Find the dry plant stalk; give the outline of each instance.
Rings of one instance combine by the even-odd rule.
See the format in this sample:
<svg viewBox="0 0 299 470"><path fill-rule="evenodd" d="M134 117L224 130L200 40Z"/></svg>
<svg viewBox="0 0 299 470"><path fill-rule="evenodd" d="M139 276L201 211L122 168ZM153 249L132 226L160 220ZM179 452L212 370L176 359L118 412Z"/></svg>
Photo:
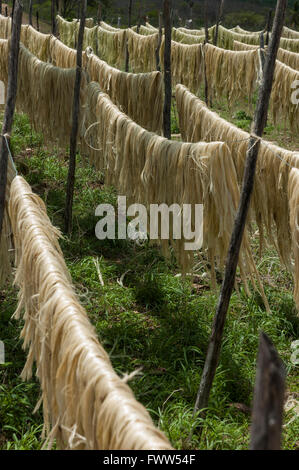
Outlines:
<svg viewBox="0 0 299 470"><path fill-rule="evenodd" d="M290 226L292 241L292 248L294 259L294 298L298 311L299 309L299 170L295 168L290 171L288 187L289 211L290 222Z"/></svg>
<svg viewBox="0 0 299 470"><path fill-rule="evenodd" d="M171 141L147 131L131 120L114 105L106 94L102 93L98 84L90 83L89 107L94 113L93 120L100 124L93 127L92 139L93 145L98 150L89 153L90 161L99 170L104 171L106 184L116 186L120 194L125 194L129 202L139 202L146 206L149 214L150 204L177 204L181 207L185 204L192 204L192 220L194 224L194 204L204 204L203 246L211 264L212 286L216 285L214 263L221 269L226 256L235 214L240 195L234 163L227 146L219 142L194 144ZM256 272L246 233L240 259L240 272L248 293L246 276L253 278ZM185 239L175 240L170 233L171 244L184 273L191 267L194 254L184 249ZM159 240L164 255L169 256L169 240Z"/></svg>
<svg viewBox="0 0 299 470"><path fill-rule="evenodd" d="M209 92L212 98L213 93L218 97L226 96L229 104L240 98L249 98L250 101L253 93L256 87L259 76L259 58L257 50L247 51L235 51L227 50L208 44L204 44L204 51L207 79L209 86Z"/></svg>
<svg viewBox="0 0 299 470"><path fill-rule="evenodd" d="M25 323L21 336L24 340L24 348L29 348L26 364L22 373L22 379L31 379L33 362L37 364L37 375L41 383L45 430L48 435L49 447L55 438L60 449L103 449L116 450L171 449L171 445L163 434L154 426L146 409L137 401L128 385L118 377L113 369L108 355L100 344L84 308L78 302L58 241L60 234L52 225L47 215L44 203L32 190L22 177L16 177L12 182L10 195L9 210L14 236L17 269L15 283L20 287L19 305L14 317L19 318L24 309L23 318Z"/></svg>
<svg viewBox="0 0 299 470"><path fill-rule="evenodd" d="M266 231L269 241L273 243L277 250L283 263L291 270L291 241L288 216L288 203L287 190L290 168L299 166L299 154L279 147L262 139L255 177L255 185L252 200L250 218L254 215L259 231L261 252L264 244L264 231ZM176 94L182 139L193 142L204 141L208 142L217 140L225 142L229 147L235 163L239 185L242 182L244 167L250 134L238 128L220 117L214 112L210 111L200 99L190 93L184 86L178 85L176 89Z"/></svg>

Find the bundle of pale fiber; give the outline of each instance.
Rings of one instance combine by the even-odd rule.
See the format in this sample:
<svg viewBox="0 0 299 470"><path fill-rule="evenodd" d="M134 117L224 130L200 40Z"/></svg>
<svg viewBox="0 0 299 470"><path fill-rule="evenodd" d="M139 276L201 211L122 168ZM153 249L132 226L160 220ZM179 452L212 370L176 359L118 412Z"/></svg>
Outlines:
<svg viewBox="0 0 299 470"><path fill-rule="evenodd" d="M33 362L37 364L37 375L41 383L45 430L49 435L49 447L56 438L59 449L109 449L114 450L171 449L171 445L163 434L155 428L146 409L136 401L131 390L125 382L119 378L113 369L108 355L100 344L93 328L84 309L78 301L58 242L59 232L52 225L47 215L43 201L34 193L22 177L16 177L11 186L9 210L14 236L17 269L15 282L20 288L19 305L14 317L19 318L22 310L25 323L21 336L24 340L24 347L29 349L26 363L22 374L23 379L31 379Z"/></svg>
<svg viewBox="0 0 299 470"><path fill-rule="evenodd" d="M134 72L150 72L156 70L157 66L155 53L158 43L158 33L154 33L150 35L146 36L140 35L129 29L127 32L129 60L130 69Z"/></svg>
<svg viewBox="0 0 299 470"><path fill-rule="evenodd" d="M199 30L195 29L189 29L182 27L177 28L177 30L186 34L200 36L205 35L205 29L203 28Z"/></svg>
<svg viewBox="0 0 299 470"><path fill-rule="evenodd" d="M63 19L61 16L57 15L56 17L57 25L58 25L59 37L62 42L69 47L74 48L76 44L77 23L77 19L70 22Z"/></svg>
<svg viewBox="0 0 299 470"><path fill-rule="evenodd" d="M285 26L283 27L282 36L284 38L299 39L299 32L289 28Z"/></svg>
<svg viewBox="0 0 299 470"><path fill-rule="evenodd" d="M6 17L2 15L0 15L0 38L3 39L9 39L9 38L11 34L11 19L10 17Z"/></svg>
<svg viewBox="0 0 299 470"><path fill-rule="evenodd" d="M198 93L204 77L204 63L202 49L202 44L195 44L191 45L183 44L172 41L171 44L171 67L173 84L183 84L189 88L195 93ZM160 52L160 62L163 70L164 61L163 59L164 55L164 46L165 42L163 37Z"/></svg>
<svg viewBox="0 0 299 470"><path fill-rule="evenodd" d="M12 165L11 161L9 159L8 163L7 176L7 182L5 198L4 216L3 221L2 229L0 239L0 288L4 283L11 275L11 265L13 248L12 239L12 234L11 225L8 212L8 206L10 194L10 189L12 181L15 176L15 172Z"/></svg>
<svg viewBox="0 0 299 470"><path fill-rule="evenodd" d="M259 33L245 34L240 34L227 29L220 25L219 24L218 35L218 46L227 49L233 49L234 41L245 42L243 43L254 45L260 45L260 37ZM214 42L214 37L216 33L216 26L214 26L208 30L212 38L212 42ZM264 36L266 37L266 33Z"/></svg>
<svg viewBox="0 0 299 470"><path fill-rule="evenodd" d="M273 118L275 123L281 122L282 119L288 121L293 132L298 132L299 128L299 105L292 102L291 98L294 91L294 84L299 83L299 71L293 69L277 60L276 63L275 72L271 96L271 107Z"/></svg>
<svg viewBox="0 0 299 470"><path fill-rule="evenodd" d="M98 27L97 30L98 54L101 59L106 61L109 65L121 68L123 67L125 62L126 46L127 30L112 31L108 31L102 28Z"/></svg>
<svg viewBox="0 0 299 470"><path fill-rule="evenodd" d="M205 39L205 35L194 35L188 34L182 31L175 28L172 28L172 39L177 42L187 44L196 44L203 43Z"/></svg>
<svg viewBox="0 0 299 470"><path fill-rule="evenodd" d="M245 30L238 25L235 27L228 30L242 35L247 34L251 35L254 34L260 34L265 31L263 30L253 32Z"/></svg>
<svg viewBox="0 0 299 470"><path fill-rule="evenodd" d="M100 22L100 27L109 31L120 31L120 28L116 28L110 25L103 21Z"/></svg>
<svg viewBox="0 0 299 470"><path fill-rule="evenodd" d="M150 131L161 133L162 129L164 95L163 86L163 78L161 72L138 73L140 74L127 73L111 67L108 64L92 54L89 58L88 67L88 72L91 80L99 83L101 90L108 94L113 102L126 114L140 125Z"/></svg>
<svg viewBox="0 0 299 470"><path fill-rule="evenodd" d="M294 168L290 172L288 189L289 207L290 226L292 239L292 248L294 259L294 297L297 308L299 311L299 170Z"/></svg>
<svg viewBox="0 0 299 470"><path fill-rule="evenodd" d="M0 80L6 85L7 85L8 73L8 59L9 41L5 39L0 39Z"/></svg>
<svg viewBox="0 0 299 470"><path fill-rule="evenodd" d="M49 61L50 55L50 41L52 37L50 34L44 34L39 32L30 25L22 25L21 29L21 33L20 40L23 44L31 53L35 55L41 60L45 62Z"/></svg>
<svg viewBox="0 0 299 470"><path fill-rule="evenodd" d="M91 47L95 52L97 51L98 43L98 28L99 27L95 26L91 28L85 27L84 31L83 44L83 49L84 51L87 47ZM80 24L79 22L77 25L77 36L78 38Z"/></svg>
<svg viewBox="0 0 299 470"><path fill-rule="evenodd" d="M281 38L280 43L280 47L287 50L297 53L299 53L299 39L293 39Z"/></svg>
<svg viewBox="0 0 299 470"><path fill-rule="evenodd" d="M138 32L138 26L134 26L131 28L133 31L142 35L150 35L158 31L156 30L143 25L140 25L139 30Z"/></svg>
<svg viewBox="0 0 299 470"><path fill-rule="evenodd" d="M269 239L276 247L284 264L291 270L290 254L291 250L291 242L288 217L288 206L287 187L290 167L299 167L299 154L281 148L269 142L262 140L258 157L253 196L251 205L259 228L261 249L264 241L263 233L265 229ZM178 85L176 89L177 106L179 115L180 127L183 140L195 142L202 141L212 141L219 140L227 143L233 156L240 185L242 181L246 156L250 134L219 117L215 112L210 111L202 101L192 94L183 86ZM254 215L251 210L250 218Z"/></svg>
<svg viewBox="0 0 299 470"><path fill-rule="evenodd" d="M299 70L299 54L295 52L293 52L280 48L278 50L277 56L277 60L292 68L296 70ZM259 46L249 45L236 41L234 41L234 50L239 51L252 50L256 50L260 47Z"/></svg>
<svg viewBox="0 0 299 470"><path fill-rule="evenodd" d="M259 74L259 60L258 51L232 51L223 49L206 43L203 47L205 61L207 82L209 86L209 93L218 97L226 96L229 103L240 98L251 98L256 86Z"/></svg>
<svg viewBox="0 0 299 470"><path fill-rule="evenodd" d="M52 142L58 141L60 145L68 145L70 136L72 123L72 112L74 88L76 69L64 69L56 67L51 64L40 61L22 45L20 45L18 90L17 97L17 108L28 115L35 130L43 133L45 138L48 142ZM86 80L84 72L82 75L80 99L79 122L79 132L81 132L85 95Z"/></svg>
<svg viewBox="0 0 299 470"><path fill-rule="evenodd" d="M99 85L93 84L91 100L92 104L91 108L99 125L94 128L94 144L97 149L92 156L92 163L105 173L106 183L116 186L120 194L126 195L129 202L138 202L144 204L150 213L150 204L177 204L181 207L185 204L192 204L192 221L194 222L194 204L204 204L203 247L207 250L212 272L212 281L215 286L215 262L222 267L227 251L235 213L239 198L239 191L234 164L227 146L222 143L205 144L205 143L192 144L170 141L147 131L131 120L114 105L106 94L101 93ZM246 275L250 276L256 272L249 248L247 235L245 235L240 262L240 272L247 288ZM192 261L193 253L184 249L185 238L177 240L170 235L171 243L183 270L188 270ZM159 237L164 253L169 253L169 242Z"/></svg>

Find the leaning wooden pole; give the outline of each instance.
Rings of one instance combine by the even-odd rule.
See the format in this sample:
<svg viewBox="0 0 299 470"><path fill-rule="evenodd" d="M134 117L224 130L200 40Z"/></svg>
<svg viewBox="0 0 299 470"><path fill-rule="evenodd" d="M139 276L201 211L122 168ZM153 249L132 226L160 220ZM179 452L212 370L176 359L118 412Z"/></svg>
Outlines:
<svg viewBox="0 0 299 470"><path fill-rule="evenodd" d="M167 139L171 139L171 110L172 88L171 65L171 38L172 34L171 13L171 0L164 0L163 7L164 36L164 83L165 93L163 115L163 129L164 135Z"/></svg>
<svg viewBox="0 0 299 470"><path fill-rule="evenodd" d="M268 16L266 28L267 33L266 36L266 46L270 45L269 44L269 39L271 27L272 13L272 9L271 9L268 14Z"/></svg>
<svg viewBox="0 0 299 470"><path fill-rule="evenodd" d="M214 44L216 47L218 43L219 25L222 19L224 6L224 0L219 0L219 6L218 10L216 26L214 40Z"/></svg>
<svg viewBox="0 0 299 470"><path fill-rule="evenodd" d="M56 27L55 10L55 0L51 0L51 31L53 35L56 35Z"/></svg>
<svg viewBox="0 0 299 470"><path fill-rule="evenodd" d="M132 9L132 0L129 0L128 13L128 29L132 28L131 27ZM125 71L128 72L129 70L129 55L128 44L127 42L126 49L126 54Z"/></svg>
<svg viewBox="0 0 299 470"><path fill-rule="evenodd" d="M156 65L157 71L161 71L160 60L160 51L162 42L163 26L163 17L162 12L159 12L159 29L158 36L157 47L155 51L156 59Z"/></svg>
<svg viewBox="0 0 299 470"><path fill-rule="evenodd" d="M31 25L31 27L33 23L32 22L32 15L33 1L31 0L29 0L29 12L28 14L29 18L28 16L29 25Z"/></svg>
<svg viewBox="0 0 299 470"><path fill-rule="evenodd" d="M205 32L205 43L209 43L209 38L208 21L208 12L207 5L208 1L206 0L205 0L204 5L204 14Z"/></svg>
<svg viewBox="0 0 299 470"><path fill-rule="evenodd" d="M97 12L97 23L99 26L102 20L102 5L100 0L99 2Z"/></svg>
<svg viewBox="0 0 299 470"><path fill-rule="evenodd" d="M77 62L73 102L73 114L72 127L70 141L70 154L68 175L66 196L65 217L65 233L70 234L72 227L72 211L74 190L75 178L76 161L77 139L79 123L80 90L82 74L82 52L87 4L86 0L81 0L81 15L78 39L77 52Z"/></svg>
<svg viewBox="0 0 299 470"><path fill-rule="evenodd" d="M7 179L8 159L8 147L10 140L10 136L12 128L17 91L19 47L23 8L19 0L16 0L12 22L12 31L9 56L8 73L8 83L6 97L6 103L3 121L0 149L0 240L2 231L4 215Z"/></svg>
<svg viewBox="0 0 299 470"><path fill-rule="evenodd" d="M274 75L276 59L285 18L285 14L287 5L287 0L277 0L276 11L272 36L266 57L264 77L260 88L254 122L248 148L243 179L240 201L233 229L226 263L224 279L222 285L216 312L213 323L212 332L209 342L205 363L197 396L194 409L194 416L200 409L204 416L209 401L209 397L219 360L222 341L223 332L226 316L235 282L235 277L243 235L253 189L255 172L260 145L260 139L263 133L267 117Z"/></svg>
<svg viewBox="0 0 299 470"><path fill-rule="evenodd" d="M36 28L38 32L39 30L39 14L37 10L36 12Z"/></svg>
<svg viewBox="0 0 299 470"><path fill-rule="evenodd" d="M286 369L275 348L267 336L262 332L260 337L256 379L255 383L254 398L252 416L250 450L280 450L281 446L281 441L283 418Z"/></svg>

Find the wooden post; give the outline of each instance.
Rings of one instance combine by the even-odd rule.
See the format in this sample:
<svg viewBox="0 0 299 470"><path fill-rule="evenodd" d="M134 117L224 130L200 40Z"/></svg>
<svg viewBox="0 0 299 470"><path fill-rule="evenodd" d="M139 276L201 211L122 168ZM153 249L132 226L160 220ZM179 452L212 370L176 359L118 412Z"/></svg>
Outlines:
<svg viewBox="0 0 299 470"><path fill-rule="evenodd" d="M5 8L5 17L8 17L8 9L6 5Z"/></svg>
<svg viewBox="0 0 299 470"><path fill-rule="evenodd" d="M13 18L14 11L15 7L15 0L13 0L12 3L12 8L11 17Z"/></svg>
<svg viewBox="0 0 299 470"><path fill-rule="evenodd" d="M277 0L276 11L272 36L266 57L265 70L263 81L260 87L252 134L249 140L249 144L246 159L240 201L233 229L226 263L224 279L222 285L217 308L213 323L212 332L209 342L205 363L198 392L194 409L194 416L199 410L203 410L207 408L211 389L216 370L219 360L224 326L228 308L235 281L235 276L239 257L239 253L242 240L252 192L254 183L255 170L260 144L260 137L262 136L267 118L269 103L272 87L277 53L279 46L285 15L287 0ZM203 415L206 413L202 411Z"/></svg>
<svg viewBox="0 0 299 470"><path fill-rule="evenodd" d="M4 215L7 179L8 157L7 141L9 145L12 127L16 98L17 90L18 68L19 48L20 35L21 29L23 8L19 0L16 0L12 22L12 32L9 56L8 73L8 83L6 97L6 103L2 131L0 150L0 240L2 231Z"/></svg>
<svg viewBox="0 0 299 470"><path fill-rule="evenodd" d="M272 14L273 10L271 9L268 14L267 24L266 28L267 32L266 37L266 46L270 45L269 44L269 39L271 27Z"/></svg>
<svg viewBox="0 0 299 470"><path fill-rule="evenodd" d="M72 213L73 199L75 179L76 159L77 139L79 120L80 92L82 68L82 51L86 14L87 0L81 0L81 16L78 39L77 54L77 63L73 102L73 118L71 135L70 140L70 155L68 176L66 197L65 216L65 233L70 234L72 227Z"/></svg>
<svg viewBox="0 0 299 470"><path fill-rule="evenodd" d="M208 21L207 4L207 0L205 0L204 7L204 14L205 30L205 43L209 43L209 36L208 25Z"/></svg>
<svg viewBox="0 0 299 470"><path fill-rule="evenodd" d="M32 0L29 0L29 25L33 26L32 25Z"/></svg>
<svg viewBox="0 0 299 470"><path fill-rule="evenodd" d="M164 135L167 139L171 139L171 110L172 88L171 65L171 38L172 34L171 15L171 0L164 0L163 7L164 36L164 80L165 94L163 116L163 129Z"/></svg>
<svg viewBox="0 0 299 470"><path fill-rule="evenodd" d="M141 14L141 7L139 7L138 15L137 28L137 32L139 35L140 31L142 17Z"/></svg>
<svg viewBox="0 0 299 470"><path fill-rule="evenodd" d="M257 367L252 415L251 435L250 450L280 450L281 446L281 440L283 416L286 369L275 348L267 336L262 332L260 336L259 349Z"/></svg>
<svg viewBox="0 0 299 470"><path fill-rule="evenodd" d="M158 40L157 47L155 52L156 56L156 59L157 71L161 71L160 62L160 52L162 40L163 21L163 17L162 12L159 12L159 25Z"/></svg>
<svg viewBox="0 0 299 470"><path fill-rule="evenodd" d="M2 0L0 0L0 13L2 16Z"/></svg>
<svg viewBox="0 0 299 470"><path fill-rule="evenodd" d="M214 45L217 46L218 42L219 25L222 19L223 13L224 4L224 0L217 0L219 1L219 5L217 17L216 27L214 39Z"/></svg>
<svg viewBox="0 0 299 470"><path fill-rule="evenodd" d="M128 28L131 28L131 24L132 6L132 0L129 0L128 15ZM128 72L129 70L129 58L128 43L126 46L126 54L125 71Z"/></svg>
<svg viewBox="0 0 299 470"><path fill-rule="evenodd" d="M39 14L37 10L36 15L36 26L37 24L36 28L37 26L37 31L39 31Z"/></svg>
<svg viewBox="0 0 299 470"><path fill-rule="evenodd" d="M55 0L51 0L51 30L53 35L56 35L56 27L55 10Z"/></svg>
<svg viewBox="0 0 299 470"><path fill-rule="evenodd" d="M192 0L189 2L190 10L190 16L189 25L189 29L192 29L193 27L193 10L194 2Z"/></svg>
<svg viewBox="0 0 299 470"><path fill-rule="evenodd" d="M97 23L99 26L102 20L102 5L100 0L99 2L97 12Z"/></svg>

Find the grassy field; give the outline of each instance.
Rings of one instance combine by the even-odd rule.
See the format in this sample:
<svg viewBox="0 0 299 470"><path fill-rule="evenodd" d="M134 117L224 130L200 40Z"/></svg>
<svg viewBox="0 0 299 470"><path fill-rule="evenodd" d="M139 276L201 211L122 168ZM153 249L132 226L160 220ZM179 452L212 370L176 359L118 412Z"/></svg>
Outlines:
<svg viewBox="0 0 299 470"><path fill-rule="evenodd" d="M209 289L209 275L199 262L195 275L183 280L174 259L164 260L157 249L147 243L141 246L129 241L98 241L93 233L97 220L94 214L97 205L104 202L116 203L116 191L103 185L103 175L88 166L79 157L74 202L74 225L72 237L60 240L78 297L86 309L101 342L109 353L113 366L120 376L140 368L140 372L130 383L136 397L149 411L156 424L164 431L177 449L184 448L186 439L193 423L192 412L203 365L218 294ZM271 338L287 368L287 398L299 400L298 370L291 362L291 344L299 336L299 320L292 296L293 282L290 274L282 267L275 251L270 246L257 262L262 277L272 313L267 315L260 297L255 293L248 299L240 284L240 293L234 292L226 325L221 360L215 379L201 441L195 431L192 442L192 449L247 449L249 441L250 409L254 382L259 333L262 329ZM0 449L40 449L43 443L41 436L43 419L41 411L32 413L41 391L35 378L24 384L19 377L26 358L19 338L23 323L10 318L17 307L17 290L9 284L0 291L0 339L5 342L7 363L0 366ZM32 131L26 116L18 114L15 119L13 144L18 170L45 201L51 222L62 229L67 169L67 153L46 149L40 136ZM299 421L293 410L286 411L284 418L283 449L299 449ZM239 106L229 113L224 103L216 106L223 116L245 127L249 110ZM268 124L269 137L287 146L290 134ZM258 254L258 239L255 233L252 238L253 251ZM173 133L180 132L173 111ZM105 285L100 282L97 261ZM298 140L291 140L297 146Z"/></svg>

